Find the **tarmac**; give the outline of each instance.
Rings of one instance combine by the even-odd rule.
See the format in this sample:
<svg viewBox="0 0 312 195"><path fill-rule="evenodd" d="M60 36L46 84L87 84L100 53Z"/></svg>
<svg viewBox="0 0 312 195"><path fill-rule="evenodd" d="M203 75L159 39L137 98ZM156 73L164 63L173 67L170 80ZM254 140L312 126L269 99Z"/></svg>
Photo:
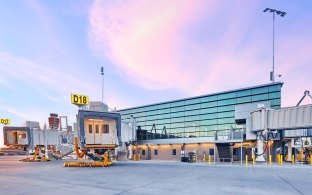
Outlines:
<svg viewBox="0 0 312 195"><path fill-rule="evenodd" d="M114 162L113 166L109 167L63 167L64 160L45 162L19 162L18 160L26 156L0 156L0 194L67 194L91 194L114 195L134 195L151 194L164 195L168 194L172 195L179 194L183 195L212 194L281 194L285 195L290 194L312 194L312 165L295 165L287 164L281 165L273 164L271 167L266 164L256 165L225 164L192 163L188 163L165 161L130 161Z"/></svg>

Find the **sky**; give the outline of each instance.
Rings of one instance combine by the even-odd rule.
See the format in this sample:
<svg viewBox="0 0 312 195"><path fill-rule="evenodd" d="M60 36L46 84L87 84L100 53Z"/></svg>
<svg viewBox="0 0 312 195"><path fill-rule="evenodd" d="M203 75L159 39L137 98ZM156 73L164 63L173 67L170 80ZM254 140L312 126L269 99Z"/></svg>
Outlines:
<svg viewBox="0 0 312 195"><path fill-rule="evenodd" d="M78 108L71 104L71 93L87 95L91 101L101 101L102 78L100 72L100 67L104 66L104 101L112 108L120 109L241 88L269 83L269 73L272 69L272 13L263 13L264 8L271 8L287 12L285 17L275 16L275 73L283 75L275 79L284 83L282 90L282 106L295 106L306 90L312 91L311 79L312 67L312 2L308 0L303 1L281 0L238 0L234 1L196 0L116 0L112 1L98 0L91 1L79 0L40 0L0 1L0 118L10 118L12 126L19 126L26 120L39 121L42 127L48 121L49 113L57 113L63 116L68 116L70 125L74 122ZM303 104L312 103L312 100L306 99ZM3 137L0 132L0 144Z"/></svg>

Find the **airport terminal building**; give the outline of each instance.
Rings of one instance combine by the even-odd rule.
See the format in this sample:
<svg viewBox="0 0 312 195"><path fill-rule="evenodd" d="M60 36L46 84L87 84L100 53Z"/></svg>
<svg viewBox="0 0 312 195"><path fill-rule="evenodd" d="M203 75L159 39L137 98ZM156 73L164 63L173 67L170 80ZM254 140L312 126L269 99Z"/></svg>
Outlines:
<svg viewBox="0 0 312 195"><path fill-rule="evenodd" d="M235 156L239 156L240 150L236 150L241 142L245 142L243 154L246 154L253 143L246 140L246 125L243 121L235 120L235 110L238 106L248 104L252 105L265 104L271 109L281 109L281 90L283 83L279 82L275 82L267 84L227 91L199 96L171 101L142 106L119 110L118 111L121 115L123 121L128 121L131 117L135 118L137 129L137 133L138 145L135 151L144 159L177 160L191 152L196 153L198 161L205 158L205 156L212 155L216 158L215 151L218 150L218 156L223 150L235 160Z"/></svg>

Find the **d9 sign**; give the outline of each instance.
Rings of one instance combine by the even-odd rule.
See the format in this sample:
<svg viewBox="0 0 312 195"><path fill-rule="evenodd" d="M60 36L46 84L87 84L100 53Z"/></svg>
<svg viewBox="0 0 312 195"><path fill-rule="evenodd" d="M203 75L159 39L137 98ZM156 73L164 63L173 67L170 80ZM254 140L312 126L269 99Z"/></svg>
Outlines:
<svg viewBox="0 0 312 195"><path fill-rule="evenodd" d="M10 119L6 119L0 118L0 124L2 124L6 125L10 124Z"/></svg>
<svg viewBox="0 0 312 195"><path fill-rule="evenodd" d="M84 95L72 94L71 95L71 103L77 105L88 105L89 103L89 97Z"/></svg>

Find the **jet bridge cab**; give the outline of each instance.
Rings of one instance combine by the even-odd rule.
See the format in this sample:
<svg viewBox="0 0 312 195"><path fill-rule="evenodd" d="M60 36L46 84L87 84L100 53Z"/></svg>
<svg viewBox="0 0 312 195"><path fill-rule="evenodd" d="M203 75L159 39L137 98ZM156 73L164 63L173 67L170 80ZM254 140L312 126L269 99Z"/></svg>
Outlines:
<svg viewBox="0 0 312 195"><path fill-rule="evenodd" d="M31 141L30 134L30 128L28 127L19 127L5 126L3 127L4 139L4 145L11 147L25 147L29 146Z"/></svg>
<svg viewBox="0 0 312 195"><path fill-rule="evenodd" d="M93 111L79 110L78 113L78 136L80 140L81 146L82 147L90 149L114 149L118 146L120 142L121 128L121 118L119 113L109 112L99 112Z"/></svg>

